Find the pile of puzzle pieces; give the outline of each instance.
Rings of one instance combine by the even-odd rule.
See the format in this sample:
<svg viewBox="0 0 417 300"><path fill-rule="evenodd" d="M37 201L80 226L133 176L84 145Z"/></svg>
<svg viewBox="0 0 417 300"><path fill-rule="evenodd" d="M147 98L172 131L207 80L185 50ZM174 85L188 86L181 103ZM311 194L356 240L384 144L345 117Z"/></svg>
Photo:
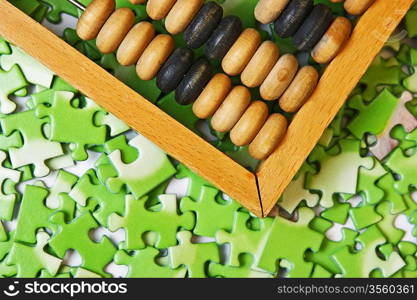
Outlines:
<svg viewBox="0 0 417 300"><path fill-rule="evenodd" d="M112 277L109 266L126 266L128 277L417 277L417 204L416 200L417 176L417 100L413 100L417 93L417 6L405 18L403 36L391 40L382 54L377 57L344 107L330 126L279 201L273 216L263 219L257 218L183 165L177 163L141 135L133 132L121 121L102 109L18 48L0 38L0 276L8 277ZM92 42L80 42L73 29L66 29L62 38L198 133L197 118L192 115L191 108L177 106L172 95L161 96L152 81L147 83L137 79L134 69L118 65L113 55L100 55ZM64 0L10 0L14 4L37 20L59 23L63 13L78 17L79 12ZM248 7L257 3L252 0L221 0L227 12L240 14L248 26L256 25ZM257 165L247 157L246 149L233 148L227 137L214 133L216 146L251 167ZM170 182L187 180L187 194L182 198L166 192ZM75 251L82 260L77 264L68 263L67 256ZM134 6L138 18L147 18L143 6ZM130 6L128 0L119 0L117 5ZM122 233L123 239L115 238L115 233ZM80 164L88 171L78 172ZM333 8L341 13L338 4Z"/></svg>

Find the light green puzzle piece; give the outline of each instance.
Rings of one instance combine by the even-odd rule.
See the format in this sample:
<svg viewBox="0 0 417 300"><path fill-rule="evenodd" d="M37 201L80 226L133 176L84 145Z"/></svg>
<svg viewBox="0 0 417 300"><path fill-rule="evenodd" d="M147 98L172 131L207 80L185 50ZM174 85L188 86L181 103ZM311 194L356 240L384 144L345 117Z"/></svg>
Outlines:
<svg viewBox="0 0 417 300"><path fill-rule="evenodd" d="M126 211L124 217L114 213L108 218L109 230L115 231L121 228L125 230L126 241L125 248L129 250L137 250L145 248L145 243L142 239L142 235L149 231L157 232L159 236L155 246L160 249L163 249L176 244L176 234L178 229L182 228L190 230L194 225L194 216L190 212L179 215L177 211L177 201L175 195L160 195L159 200L162 206L156 211L151 211L146 208L147 196L138 200L134 199L132 195L126 195Z"/></svg>
<svg viewBox="0 0 417 300"><path fill-rule="evenodd" d="M205 271L207 262L211 262L220 263L220 256L219 249L216 243L209 242L209 243L191 243L192 233L188 231L182 231L177 234L179 245L168 248L170 263L171 268L177 268L183 265L187 268L188 277L193 278L203 278L207 276Z"/></svg>
<svg viewBox="0 0 417 300"><path fill-rule="evenodd" d="M240 207L238 203L232 200L226 201L222 199L217 189L207 186L203 186L199 197L197 201L187 197L181 200L180 207L181 211L184 212L193 211L196 215L196 225L193 231L195 235L214 237L217 231L221 229L228 230L232 229L234 214ZM216 218L211 218L214 214ZM207 214L208 210L211 214ZM219 201L225 202L223 204Z"/></svg>
<svg viewBox="0 0 417 300"><path fill-rule="evenodd" d="M208 267L208 275L211 277L234 278L272 278L273 274L252 269L255 265L253 262L253 257L247 254L243 254L239 256L240 265L237 267L215 263L211 262Z"/></svg>
<svg viewBox="0 0 417 300"><path fill-rule="evenodd" d="M136 148L139 153L139 157L133 162L127 164L123 162L120 150L116 150L109 154L108 156L117 173L117 177L112 177L107 179L107 185L112 192L119 192L125 184L137 199L141 197L169 178L175 173L175 169L164 152L140 134L129 142L129 145Z"/></svg>
<svg viewBox="0 0 417 300"><path fill-rule="evenodd" d="M28 85L21 71L18 66L14 65L6 72L0 69L0 114L8 114L16 110L16 103L10 100L9 96L14 93L22 89Z"/></svg>
<svg viewBox="0 0 417 300"><path fill-rule="evenodd" d="M114 260L116 264L128 266L129 270L127 276L127 277L132 278L184 278L186 274L187 270L182 266L174 270L171 269L167 266L160 265L156 262L156 258L159 254L159 250L151 247L146 247L145 249L134 251L133 255L129 255L125 250L119 250L116 254Z"/></svg>
<svg viewBox="0 0 417 300"><path fill-rule="evenodd" d="M39 85L43 87L49 88L51 85L53 80L54 74L48 69L36 60L22 51L22 50L12 45L10 45L12 53L8 55L4 55L0 56L0 63L1 67L5 70L11 70L12 67L17 64L21 69L27 81L35 85Z"/></svg>
<svg viewBox="0 0 417 300"><path fill-rule="evenodd" d="M36 235L37 242L35 247L33 247L19 243L14 243L7 258L7 263L11 265L16 265L17 269L17 277L35 278L40 271L44 269L53 276L57 273L61 263L61 259L58 258L51 255L44 250L45 246L48 244L49 236L45 231L39 231Z"/></svg>
<svg viewBox="0 0 417 300"><path fill-rule="evenodd" d="M6 159L6 153L0 150L0 219L5 220L12 220L13 216L14 205L16 200L16 196L13 192L12 194L5 193L5 186L7 180L11 180L14 184L20 181L21 176L21 172L16 170L9 169L4 167L3 164Z"/></svg>

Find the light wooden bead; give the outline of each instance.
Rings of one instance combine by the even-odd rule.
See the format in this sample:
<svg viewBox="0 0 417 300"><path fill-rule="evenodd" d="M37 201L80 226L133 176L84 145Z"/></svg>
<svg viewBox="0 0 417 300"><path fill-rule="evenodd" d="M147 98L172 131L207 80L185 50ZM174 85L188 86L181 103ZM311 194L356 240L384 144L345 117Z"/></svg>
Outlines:
<svg viewBox="0 0 417 300"><path fill-rule="evenodd" d="M256 6L254 11L255 17L260 23L267 24L272 22L276 20L287 5L289 1L290 0L259 0L259 1Z"/></svg>
<svg viewBox="0 0 417 300"><path fill-rule="evenodd" d="M294 79L288 88L281 97L279 101L280 107L285 111L291 113L296 112L306 101L310 96L314 90L317 84L319 76L317 71L314 67L310 66L305 66L298 71Z"/></svg>
<svg viewBox="0 0 417 300"><path fill-rule="evenodd" d="M105 54L113 52L117 49L128 32L132 27L134 23L135 16L132 10L128 8L120 8L115 11L106 22L100 31L97 37L96 42L97 47L101 52Z"/></svg>
<svg viewBox="0 0 417 300"><path fill-rule="evenodd" d="M277 61L279 57L279 49L275 43L271 41L264 41L258 49L245 68L241 75L241 79L242 83L248 87L253 88L261 85Z"/></svg>
<svg viewBox="0 0 417 300"><path fill-rule="evenodd" d="M211 79L197 99L194 103L192 107L194 114L201 119L205 119L212 116L216 111L231 90L231 80L226 74L218 73Z"/></svg>
<svg viewBox="0 0 417 300"><path fill-rule="evenodd" d="M247 65L255 53L259 46L262 40L260 33L256 30L252 28L249 28L244 30L227 53L222 62L222 68L228 75L233 76L240 74L244 69Z"/></svg>
<svg viewBox="0 0 417 300"><path fill-rule="evenodd" d="M117 58L118 62L122 65L127 66L137 63L140 57L146 48L155 36L155 27L150 23L145 21L137 24L131 29L122 42L119 47L117 53Z"/></svg>
<svg viewBox="0 0 417 300"><path fill-rule="evenodd" d="M173 7L169 12L165 20L165 27L168 32L174 35L183 32L190 23L199 10L203 4L204 0L177 0Z"/></svg>
<svg viewBox="0 0 417 300"><path fill-rule="evenodd" d="M211 121L211 124L214 129L219 132L227 132L231 130L238 121L245 111L251 101L251 96L250 92L246 87L242 86L237 86L233 88L214 115Z"/></svg>
<svg viewBox="0 0 417 300"><path fill-rule="evenodd" d="M176 1L177 0L148 0L146 8L147 13L150 18L154 20L160 20L167 16L167 15L173 6Z"/></svg>
<svg viewBox="0 0 417 300"><path fill-rule="evenodd" d="M372 4L375 0L346 0L344 4L344 7L347 12L352 15L360 15L364 13Z"/></svg>
<svg viewBox="0 0 417 300"><path fill-rule="evenodd" d="M248 150L250 155L256 159L261 160L266 159L277 147L286 133L288 124L287 119L282 115L277 113L269 116L267 120L259 132L254 139L250 144Z"/></svg>
<svg viewBox="0 0 417 300"><path fill-rule="evenodd" d="M156 36L145 50L139 60L136 66L136 71L141 80L150 80L154 78L161 67L167 59L172 52L174 48L174 42L173 38L169 35L165 34L160 34Z"/></svg>
<svg viewBox="0 0 417 300"><path fill-rule="evenodd" d="M253 101L236 124L231 131L230 134L231 141L238 146L243 146L249 144L255 137L262 127L265 122L267 118L269 113L267 105L261 101Z"/></svg>
<svg viewBox="0 0 417 300"><path fill-rule="evenodd" d="M266 100L275 100L279 98L284 92L290 84L298 70L298 60L294 55L290 54L285 54L279 59L265 80L262 84L260 88L260 93L262 98Z"/></svg>
<svg viewBox="0 0 417 300"><path fill-rule="evenodd" d="M77 35L83 40L91 40L97 37L98 34L104 24L115 9L115 0L93 0L88 6L81 16L77 24L76 29Z"/></svg>
<svg viewBox="0 0 417 300"><path fill-rule="evenodd" d="M349 38L351 33L352 27L351 22L347 18L343 17L337 17L324 35L319 42L313 49L311 53L312 56L315 61L320 64L325 64L331 61L337 54L344 44Z"/></svg>

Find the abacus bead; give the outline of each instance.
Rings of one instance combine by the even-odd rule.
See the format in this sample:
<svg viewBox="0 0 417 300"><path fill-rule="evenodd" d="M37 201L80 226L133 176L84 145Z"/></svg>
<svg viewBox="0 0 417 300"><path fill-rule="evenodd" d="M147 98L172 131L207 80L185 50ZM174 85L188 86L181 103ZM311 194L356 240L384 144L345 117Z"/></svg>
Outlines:
<svg viewBox="0 0 417 300"><path fill-rule="evenodd" d="M249 144L255 137L265 122L268 116L269 111L267 106L264 102L260 101L253 101L236 124L231 131L230 134L231 141L238 146L243 146Z"/></svg>
<svg viewBox="0 0 417 300"><path fill-rule="evenodd" d="M277 113L269 116L265 123L259 132L254 139L250 144L248 150L250 155L256 159L261 160L266 158L276 149L278 145L281 141L285 134L287 129L288 123L286 119L283 115Z"/></svg>
<svg viewBox="0 0 417 300"><path fill-rule="evenodd" d="M203 59L199 59L194 63L181 81L176 90L176 102L182 105L186 105L194 102L201 93L206 85L209 81L211 77L212 73L212 68L210 64L207 60Z"/></svg>
<svg viewBox="0 0 417 300"><path fill-rule="evenodd" d="M306 17L310 12L313 6L313 0L292 0L284 10L277 20L275 22L275 30L278 36L285 38L293 36L300 26Z"/></svg>
<svg viewBox="0 0 417 300"><path fill-rule="evenodd" d="M174 42L173 38L169 35L165 34L159 34L154 38L145 50L139 60L136 66L136 71L141 80L149 80L153 79L161 67L167 59L172 52L174 48Z"/></svg>
<svg viewBox="0 0 417 300"><path fill-rule="evenodd" d="M347 12L352 15L360 15L364 13L372 4L375 0L346 0L344 4L344 7Z"/></svg>
<svg viewBox="0 0 417 300"><path fill-rule="evenodd" d="M290 0L259 0L259 1L256 6L254 11L255 17L260 23L267 24L272 22L275 21L287 5L289 1Z"/></svg>
<svg viewBox="0 0 417 300"><path fill-rule="evenodd" d="M97 48L103 53L107 54L115 51L119 46L129 31L132 27L134 23L135 16L132 10L128 8L119 8L114 12L106 22L100 31L97 37L96 42Z"/></svg>
<svg viewBox="0 0 417 300"><path fill-rule="evenodd" d="M79 37L83 40L91 40L97 37L100 30L109 17L115 9L115 0L93 0L88 6L81 16L77 24L76 31Z"/></svg>
<svg viewBox="0 0 417 300"><path fill-rule="evenodd" d="M280 107L286 112L291 113L296 112L306 101L310 96L314 90L317 84L319 76L315 68L311 66L305 66L298 71L294 79L288 88L280 98L279 103Z"/></svg>
<svg viewBox="0 0 417 300"><path fill-rule="evenodd" d="M344 44L348 39L351 33L352 27L351 23L347 18L343 17L337 17L317 45L313 49L311 54L313 58L317 63L321 64L325 64L332 60L337 54Z"/></svg>
<svg viewBox="0 0 417 300"><path fill-rule="evenodd" d="M209 38L218 25L221 19L223 14L223 10L221 6L214 2L209 2L205 3L191 22L187 27L184 33L184 39L187 45L191 48L198 48L202 46Z"/></svg>
<svg viewBox="0 0 417 300"><path fill-rule="evenodd" d="M159 71L157 75L157 80L156 82L159 89L164 93L168 93L176 89L176 88L184 76L191 66L193 62L193 53L191 49L185 48L177 48L171 55Z"/></svg>
<svg viewBox="0 0 417 300"><path fill-rule="evenodd" d="M146 8L147 13L150 18L154 20L160 20L167 16L168 13L171 9L176 1L177 0L148 0Z"/></svg>
<svg viewBox="0 0 417 300"><path fill-rule="evenodd" d="M252 28L249 28L244 30L222 60L222 68L228 75L233 76L240 74L244 69L247 65L255 53L259 46L261 42L261 37L260 33L256 30Z"/></svg>
<svg viewBox="0 0 417 300"><path fill-rule="evenodd" d="M271 41L264 41L255 53L244 70L241 75L241 79L242 83L248 87L253 88L261 85L277 61L279 57L279 49L276 44Z"/></svg>
<svg viewBox="0 0 417 300"><path fill-rule="evenodd" d="M298 50L304 51L310 49L316 45L323 35L327 30L333 20L333 16L332 12L328 6L321 4L315 6L312 11L309 15L305 20L294 36L293 41Z"/></svg>
<svg viewBox="0 0 417 300"><path fill-rule="evenodd" d="M242 86L235 86L229 93L226 98L218 109L214 114L211 120L211 125L213 129L219 132L227 132L231 130L242 116L251 101L251 96L250 92L246 87Z"/></svg>
<svg viewBox="0 0 417 300"><path fill-rule="evenodd" d="M194 103L192 107L194 114L201 119L205 119L212 116L224 100L231 89L231 80L226 74L218 73L211 79L197 99Z"/></svg>
<svg viewBox="0 0 417 300"><path fill-rule="evenodd" d="M117 51L117 59L120 64L126 66L132 65L136 63L146 48L155 36L155 27L150 23L145 21L137 24L130 30L120 45Z"/></svg>
<svg viewBox="0 0 417 300"><path fill-rule="evenodd" d="M208 59L215 60L222 59L226 54L238 37L242 31L242 23L239 17L233 16L228 16L222 19L222 20L207 42L205 48L205 54Z"/></svg>
<svg viewBox="0 0 417 300"><path fill-rule="evenodd" d="M268 100L274 100L279 98L284 92L290 84L294 77L298 69L298 60L294 55L290 54L284 54L278 61L270 72L265 80L262 84L260 88L260 94L263 99Z"/></svg>
<svg viewBox="0 0 417 300"><path fill-rule="evenodd" d="M176 2L168 14L165 20L165 28L169 33L174 35L183 32L192 20L199 10L203 4L204 0L177 0Z"/></svg>

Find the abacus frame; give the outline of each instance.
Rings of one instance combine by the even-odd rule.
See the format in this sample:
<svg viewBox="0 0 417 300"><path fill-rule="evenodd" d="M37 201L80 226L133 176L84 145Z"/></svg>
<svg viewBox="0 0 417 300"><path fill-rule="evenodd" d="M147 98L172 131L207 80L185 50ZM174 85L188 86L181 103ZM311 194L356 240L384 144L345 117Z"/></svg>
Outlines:
<svg viewBox="0 0 417 300"><path fill-rule="evenodd" d="M269 213L285 189L339 110L351 92L415 0L377 0L359 20L350 39L341 52L326 68L315 91L307 102L294 117L280 146L264 161L260 165L255 173L250 172L137 93L128 87L102 68L5 0L0 0L0 10L2 17L0 24L0 35L21 48L94 101L149 139L169 154L209 181L258 216L263 217Z"/></svg>

